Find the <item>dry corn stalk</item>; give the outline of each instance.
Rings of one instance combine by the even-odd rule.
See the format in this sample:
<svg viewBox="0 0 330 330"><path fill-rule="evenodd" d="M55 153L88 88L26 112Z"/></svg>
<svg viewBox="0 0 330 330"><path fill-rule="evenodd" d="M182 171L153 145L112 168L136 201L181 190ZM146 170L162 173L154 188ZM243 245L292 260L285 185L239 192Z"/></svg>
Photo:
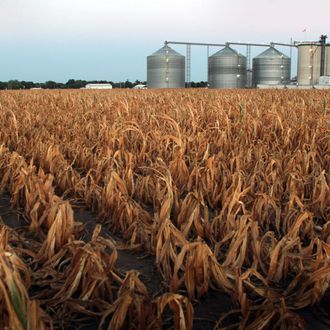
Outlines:
<svg viewBox="0 0 330 330"><path fill-rule="evenodd" d="M157 307L157 319L149 325L148 329L156 329L154 328L161 329L162 327L162 316L164 312L166 306L169 306L174 315L174 330L188 330L192 329L193 322L193 308L191 303L188 298L178 294L166 293L156 299L155 303Z"/></svg>
<svg viewBox="0 0 330 330"><path fill-rule="evenodd" d="M45 221L48 207L47 186L54 184L56 191L72 193L74 198L85 201L103 216L113 232L119 232L132 247L142 247L156 254L157 263L167 283L171 284L176 264L180 289L189 289L191 295L202 294L223 275L209 276L196 255L207 256L208 263L225 272L232 297L240 306L241 313L245 315L254 308L283 298L287 309L304 307L318 302L328 289L330 196L329 191L330 155L329 115L320 111L320 101L329 100L329 95L323 91L198 91L148 91L137 94L125 91L116 92L109 97L100 93L83 94L69 91L60 96L49 91L41 96L8 92L0 95L1 107L6 110L0 113L0 140L8 147L24 157L30 165L24 165L24 159L16 155L12 157L0 150L1 189L9 185L15 204L29 210L34 232L46 235L51 227ZM53 175L55 179L39 174L38 195L31 180L34 170L31 161ZM255 327L285 317L266 312L257 316ZM244 103L244 121L237 108ZM247 327L251 318L241 323ZM178 255L183 261L182 265L177 262ZM62 109L66 109L64 122ZM197 242L201 236L205 243ZM187 266L195 263L196 269ZM299 282L307 283L300 288Z"/></svg>
<svg viewBox="0 0 330 330"><path fill-rule="evenodd" d="M171 287L174 292L177 292L180 286L184 283L190 298L203 296L208 290L209 286L213 284L216 287L230 293L233 288L231 281L228 278L232 276L226 272L226 269L221 266L217 261L209 247L204 242L195 242L193 243L188 243L182 247L182 249L175 259L172 281L171 282Z"/></svg>
<svg viewBox="0 0 330 330"><path fill-rule="evenodd" d="M59 201L49 205L49 213L46 221L50 224L49 230L47 236L39 253L40 259L46 260L56 254L64 245L72 240L73 236L73 228L74 224L73 211L69 203L65 202Z"/></svg>
<svg viewBox="0 0 330 330"><path fill-rule="evenodd" d="M149 316L150 318L151 307L147 290L138 277L139 274L133 271L129 271L124 279L118 292L118 299L111 305L108 308L104 313L99 328L101 329L107 318L111 315L111 319L106 328L110 330L133 328L141 329L146 329Z"/></svg>
<svg viewBox="0 0 330 330"><path fill-rule="evenodd" d="M29 269L24 264L11 250L8 244L8 228L2 227L0 230L0 240L2 247L0 251L0 312L1 316L0 323L1 328L5 328L22 330L47 329L45 321L48 321L51 327L51 322L47 316L39 306L38 302L30 300L27 291L30 285ZM25 281L22 281L21 272L25 274Z"/></svg>

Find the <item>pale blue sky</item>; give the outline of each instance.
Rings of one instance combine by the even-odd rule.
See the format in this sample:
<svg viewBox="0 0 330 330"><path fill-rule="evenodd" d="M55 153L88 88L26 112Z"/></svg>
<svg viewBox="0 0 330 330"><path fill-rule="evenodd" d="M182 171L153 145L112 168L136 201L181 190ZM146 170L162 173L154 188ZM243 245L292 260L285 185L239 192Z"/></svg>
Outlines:
<svg viewBox="0 0 330 330"><path fill-rule="evenodd" d="M105 0L0 0L0 82L12 79L40 81L53 80L64 82L71 78L80 79L103 79L116 81L125 80L146 79L146 56L160 48L165 40L178 40L202 42L222 42L229 40L252 42L267 42L272 41L289 42L291 36L295 40L309 39L316 40L322 32L330 35L329 15L330 11L330 0L315 0L314 2L305 0L226 0L123 0L119 1ZM206 80L206 49L192 48L192 80ZM259 53L264 49L253 49L253 56ZM181 47L173 47L184 54L185 49ZM307 33L302 33L302 29L307 29ZM244 53L244 49L237 49Z"/></svg>

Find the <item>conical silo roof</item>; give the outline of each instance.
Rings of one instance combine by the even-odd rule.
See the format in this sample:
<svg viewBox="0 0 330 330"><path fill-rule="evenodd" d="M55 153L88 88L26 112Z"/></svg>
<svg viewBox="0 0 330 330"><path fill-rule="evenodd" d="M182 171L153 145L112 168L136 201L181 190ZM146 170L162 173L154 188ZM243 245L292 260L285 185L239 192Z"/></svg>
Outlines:
<svg viewBox="0 0 330 330"><path fill-rule="evenodd" d="M245 56L239 53L235 50L228 46L226 46L226 47L222 49L210 56L211 57L229 57L234 55L235 56L245 57Z"/></svg>
<svg viewBox="0 0 330 330"><path fill-rule="evenodd" d="M155 52L150 55L151 56L166 56L164 55L171 56L183 56L170 47L165 45L166 46L164 46Z"/></svg>
<svg viewBox="0 0 330 330"><path fill-rule="evenodd" d="M275 57L290 58L284 54L273 47L271 47L269 48L254 58L273 58Z"/></svg>
<svg viewBox="0 0 330 330"><path fill-rule="evenodd" d="M226 47L218 51L214 54L213 53L212 57L225 56L237 55L237 52L233 49L229 47Z"/></svg>

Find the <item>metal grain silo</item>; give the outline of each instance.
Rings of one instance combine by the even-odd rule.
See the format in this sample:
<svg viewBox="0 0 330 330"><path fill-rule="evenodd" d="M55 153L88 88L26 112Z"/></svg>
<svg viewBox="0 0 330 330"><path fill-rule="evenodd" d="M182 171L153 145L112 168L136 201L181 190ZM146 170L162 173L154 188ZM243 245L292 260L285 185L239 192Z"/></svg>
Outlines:
<svg viewBox="0 0 330 330"><path fill-rule="evenodd" d="M225 48L219 51L208 58L208 80L210 88L244 88L246 85L246 57L240 54L228 46L225 47Z"/></svg>
<svg viewBox="0 0 330 330"><path fill-rule="evenodd" d="M297 45L298 49L298 72L297 79L298 85L305 86L312 86L318 83L320 75L321 61L321 45L317 43L301 43Z"/></svg>
<svg viewBox="0 0 330 330"><path fill-rule="evenodd" d="M291 59L273 47L271 47L266 50L257 56L253 60L253 85L256 86L259 84L264 85L279 85L286 84L290 82L291 67Z"/></svg>
<svg viewBox="0 0 330 330"><path fill-rule="evenodd" d="M185 88L185 57L172 49L167 45L166 45L151 55L147 57L147 80L148 88Z"/></svg>

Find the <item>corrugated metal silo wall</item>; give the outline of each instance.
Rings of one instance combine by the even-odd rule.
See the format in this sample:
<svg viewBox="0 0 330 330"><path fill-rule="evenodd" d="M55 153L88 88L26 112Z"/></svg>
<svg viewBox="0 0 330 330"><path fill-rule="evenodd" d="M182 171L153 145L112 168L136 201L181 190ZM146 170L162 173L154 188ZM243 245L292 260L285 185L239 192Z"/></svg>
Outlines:
<svg viewBox="0 0 330 330"><path fill-rule="evenodd" d="M277 85L286 84L290 82L291 72L291 59L280 52L278 50L269 48L269 49L253 59L253 85L256 86L259 84L268 85Z"/></svg>
<svg viewBox="0 0 330 330"><path fill-rule="evenodd" d="M181 55L174 55L170 53L167 55L163 54L155 55L151 55L147 57L147 80L148 88L185 88L185 57Z"/></svg>
<svg viewBox="0 0 330 330"><path fill-rule="evenodd" d="M208 80L210 88L242 88L246 87L246 57L242 56L237 53L235 54L231 55L229 54L216 56L214 55L210 56L208 60Z"/></svg>

